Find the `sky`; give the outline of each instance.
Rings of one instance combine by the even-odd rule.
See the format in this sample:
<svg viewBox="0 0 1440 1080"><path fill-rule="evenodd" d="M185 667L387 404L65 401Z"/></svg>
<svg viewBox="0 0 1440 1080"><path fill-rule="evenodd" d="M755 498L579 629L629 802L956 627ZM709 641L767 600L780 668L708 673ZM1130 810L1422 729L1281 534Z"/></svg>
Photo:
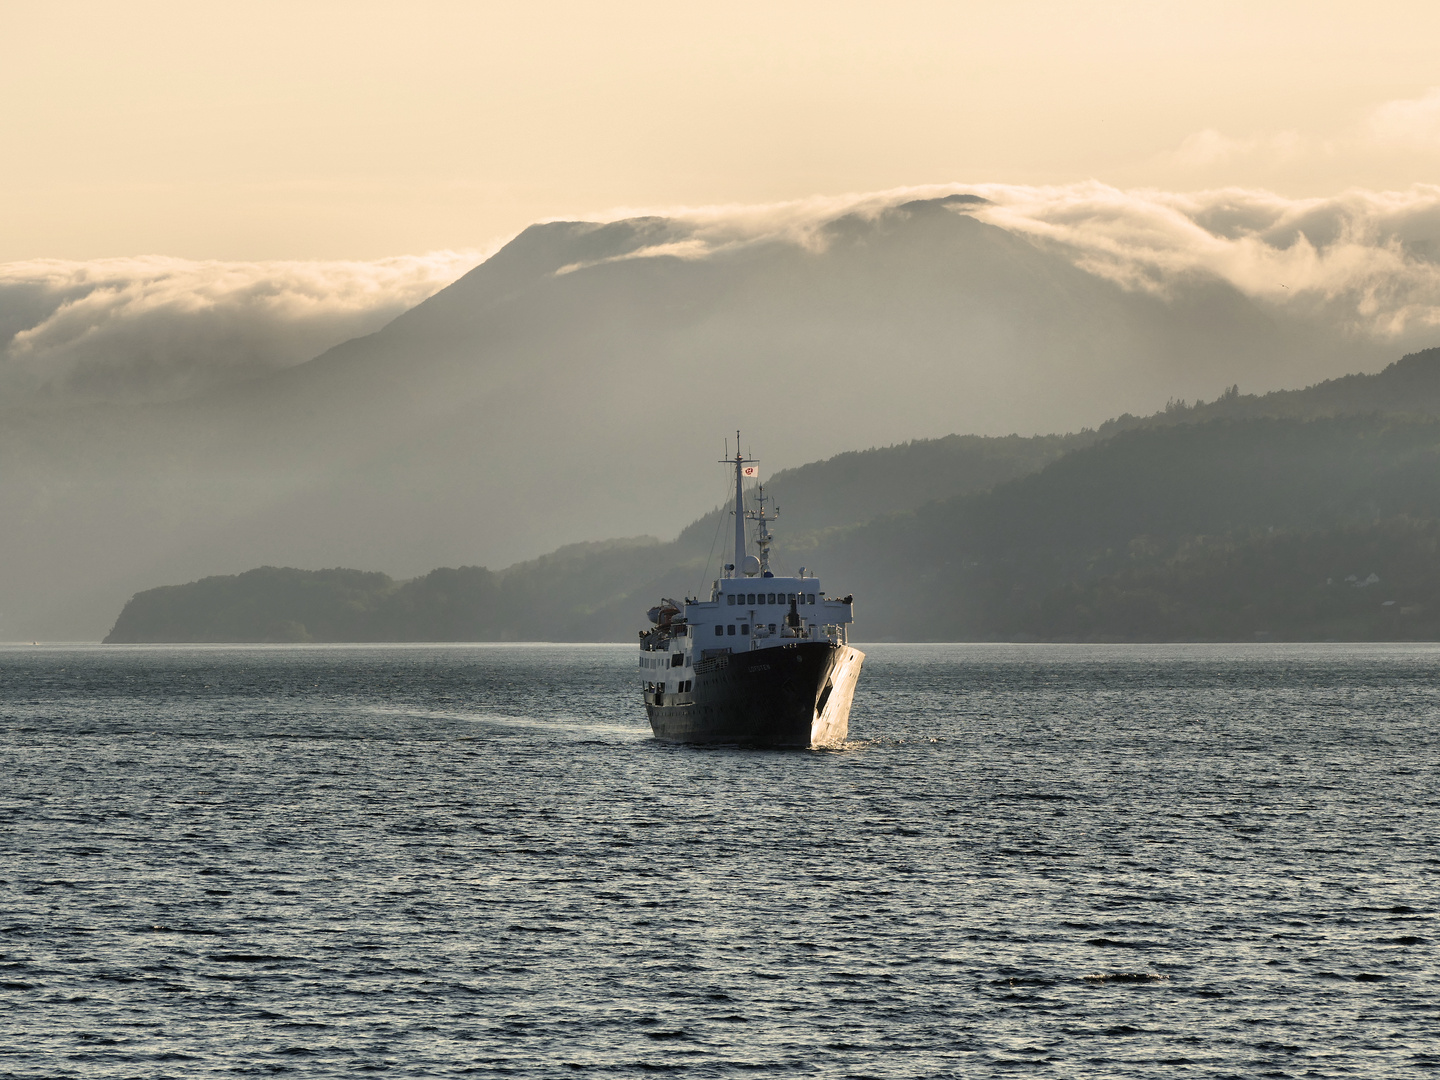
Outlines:
<svg viewBox="0 0 1440 1080"><path fill-rule="evenodd" d="M485 252L536 219L612 216L632 210L764 204L928 184L1101 185L1178 192L1240 187L1302 200L1356 189L1403 192L1440 178L1440 5L1413 3L1103 3L737 2L721 5L636 2L426 3L67 2L0 4L0 262L164 256L189 260L372 260L434 252Z"/></svg>

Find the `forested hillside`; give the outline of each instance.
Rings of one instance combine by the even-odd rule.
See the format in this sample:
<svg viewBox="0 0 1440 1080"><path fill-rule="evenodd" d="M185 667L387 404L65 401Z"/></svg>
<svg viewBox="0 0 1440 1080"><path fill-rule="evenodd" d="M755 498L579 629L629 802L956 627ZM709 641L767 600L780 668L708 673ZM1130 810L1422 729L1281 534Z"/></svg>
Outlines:
<svg viewBox="0 0 1440 1080"><path fill-rule="evenodd" d="M1013 636L1077 641L1394 640L1440 640L1440 522L1400 517L1324 530L1275 530L1239 537L1197 538L1183 545L1170 559L1136 561L1136 566L1093 579L1079 579L1051 592L1021 620Z"/></svg>
<svg viewBox="0 0 1440 1080"><path fill-rule="evenodd" d="M1121 417L1092 432L1031 438L955 436L848 454L775 475L766 485L782 509L775 563L787 570L804 563L833 588L857 595L856 637L863 640L1108 640L1296 638L1412 638L1440 636L1440 577L1430 571L1440 512L1440 349L1405 358L1378 375L1348 377L1304 390L1254 397L1230 390L1211 403L1177 403L1150 418ZM495 573L480 567L440 570L406 583L356 571L264 570L142 592L126 607L107 641L264 640L623 640L633 635L656 597L702 594L718 572L729 515L721 508L690 525L671 543L645 538L575 545Z"/></svg>
<svg viewBox="0 0 1440 1080"><path fill-rule="evenodd" d="M1212 632L1177 618L1126 625L1114 603L1087 621L1086 598L1112 597L1138 576L1167 611L1185 602L1175 587L1203 566L1220 575L1217 551L1243 552L1277 538L1302 536L1312 557L1332 556L1319 580L1377 573L1395 593L1376 600L1406 599L1405 607L1440 603L1440 595L1396 567L1416 565L1404 546L1416 539L1403 524L1440 520L1440 420L1368 416L1313 420L1255 419L1142 429L1075 452L1030 477L846 531L825 544L826 566L848 581L863 575L866 623L861 630L874 638L946 640L1189 637L1230 637L1268 631L1269 626L1214 622ZM1363 570L1346 560L1356 547L1331 538L1390 522L1396 532L1378 531ZM1269 606L1262 624L1282 617L1283 602L1268 584ZM1333 636L1319 627L1301 636Z"/></svg>

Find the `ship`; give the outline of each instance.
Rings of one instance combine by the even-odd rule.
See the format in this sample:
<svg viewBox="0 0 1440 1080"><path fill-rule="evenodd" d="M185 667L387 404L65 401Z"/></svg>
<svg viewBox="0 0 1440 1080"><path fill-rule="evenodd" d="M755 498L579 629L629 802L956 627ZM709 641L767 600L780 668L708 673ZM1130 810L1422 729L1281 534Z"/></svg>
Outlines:
<svg viewBox="0 0 1440 1080"><path fill-rule="evenodd" d="M850 708L865 654L848 643L849 626L853 621L853 596L828 597L819 579L802 566L795 576L776 576L770 568L771 524L779 515L768 513L763 486L759 486L754 509L744 507L744 481L759 476L755 460L742 456L738 431L735 456L719 462L734 470L734 555L711 585L709 597L664 598L647 612L651 626L640 632L640 673L646 709L655 739L671 744L722 744L774 748L835 746L847 740ZM747 552L746 522L755 523L754 555Z"/></svg>

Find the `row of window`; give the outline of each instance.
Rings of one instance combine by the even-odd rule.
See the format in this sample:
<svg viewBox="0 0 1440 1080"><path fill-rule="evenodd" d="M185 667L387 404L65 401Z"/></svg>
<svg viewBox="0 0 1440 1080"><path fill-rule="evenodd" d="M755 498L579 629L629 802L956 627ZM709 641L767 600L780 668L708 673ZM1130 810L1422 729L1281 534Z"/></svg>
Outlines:
<svg viewBox="0 0 1440 1080"><path fill-rule="evenodd" d="M641 656L639 661L641 668L681 667L685 665L685 654L678 653L655 656Z"/></svg>
<svg viewBox="0 0 1440 1080"><path fill-rule="evenodd" d="M715 636L736 636L736 624L716 624L715 629ZM739 627L739 635L746 635L750 634L750 627L748 623L741 623ZM773 635L777 630L777 624L769 624L768 629ZM765 624L757 624L757 628L763 629Z"/></svg>
<svg viewBox="0 0 1440 1080"><path fill-rule="evenodd" d="M816 594L754 593L741 594L729 593L725 595L727 605L734 606L737 602L749 605L772 604L787 604L793 602L800 604L816 604Z"/></svg>

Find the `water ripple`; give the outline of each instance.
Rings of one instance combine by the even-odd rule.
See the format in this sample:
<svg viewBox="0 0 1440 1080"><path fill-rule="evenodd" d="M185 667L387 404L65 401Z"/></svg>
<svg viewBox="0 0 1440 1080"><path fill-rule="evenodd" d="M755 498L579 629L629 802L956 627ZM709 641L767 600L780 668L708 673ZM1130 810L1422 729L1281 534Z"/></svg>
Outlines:
<svg viewBox="0 0 1440 1080"><path fill-rule="evenodd" d="M872 648L845 747L814 753L674 748L653 743L636 700L631 649L603 647L0 648L0 997L7 1020L0 1074L17 1076L398 1075L973 1076L1402 1076L1440 1069L1432 1032L1440 1008L1435 971L1440 689L1433 646L889 647Z"/></svg>

